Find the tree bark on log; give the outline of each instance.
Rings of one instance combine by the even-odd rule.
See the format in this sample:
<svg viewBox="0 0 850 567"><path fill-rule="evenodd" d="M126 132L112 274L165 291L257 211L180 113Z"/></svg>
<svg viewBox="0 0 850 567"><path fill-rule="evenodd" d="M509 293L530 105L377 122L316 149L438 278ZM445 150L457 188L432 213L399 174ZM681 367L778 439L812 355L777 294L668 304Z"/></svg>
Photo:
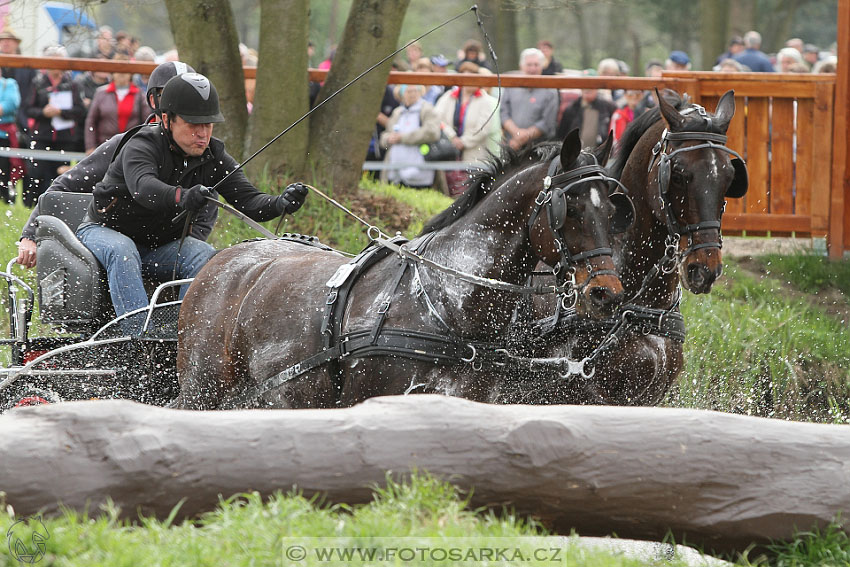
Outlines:
<svg viewBox="0 0 850 567"><path fill-rule="evenodd" d="M790 538L796 530L825 525L839 513L850 517L850 427L796 423L697 410L582 406L495 406L442 396L418 395L373 399L352 408L328 410L268 410L213 412L178 411L121 401L74 402L15 410L0 417L0 488L19 517L57 510L59 502L71 508L93 510L109 496L130 517L138 510L163 517L185 496L182 517L215 508L220 496L254 490L266 495L296 486L306 494L324 493L330 502L365 503L372 499L372 486L384 484L386 470L402 478L412 470L427 471L473 493L472 506L506 507L540 518L557 532L596 535L615 533L621 537L661 540L670 529L678 542L701 545L705 551L740 552L750 544Z"/></svg>

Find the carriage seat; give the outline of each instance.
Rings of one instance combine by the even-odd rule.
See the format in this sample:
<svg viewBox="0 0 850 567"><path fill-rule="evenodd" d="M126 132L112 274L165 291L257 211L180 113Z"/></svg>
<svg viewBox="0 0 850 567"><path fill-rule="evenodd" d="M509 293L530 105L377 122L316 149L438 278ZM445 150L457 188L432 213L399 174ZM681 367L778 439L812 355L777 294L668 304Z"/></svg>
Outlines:
<svg viewBox="0 0 850 567"><path fill-rule="evenodd" d="M74 232L82 221L92 199L92 194L48 191L39 198L39 215L36 220L37 274L40 310L42 321L62 327L72 332L87 333L93 332L111 317L111 303L108 298L108 291L105 272L91 252L77 239Z"/></svg>

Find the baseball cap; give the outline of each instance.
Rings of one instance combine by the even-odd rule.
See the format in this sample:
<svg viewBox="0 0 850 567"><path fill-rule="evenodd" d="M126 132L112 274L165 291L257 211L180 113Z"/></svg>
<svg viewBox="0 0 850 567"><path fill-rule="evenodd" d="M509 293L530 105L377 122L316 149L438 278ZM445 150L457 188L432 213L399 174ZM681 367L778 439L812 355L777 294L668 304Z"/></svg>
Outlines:
<svg viewBox="0 0 850 567"><path fill-rule="evenodd" d="M688 55L683 51L675 50L671 52L669 59L674 63L681 65L686 65L690 63L690 59Z"/></svg>
<svg viewBox="0 0 850 567"><path fill-rule="evenodd" d="M448 59L442 54L431 56L430 60L433 65L441 67L446 67L449 63Z"/></svg>

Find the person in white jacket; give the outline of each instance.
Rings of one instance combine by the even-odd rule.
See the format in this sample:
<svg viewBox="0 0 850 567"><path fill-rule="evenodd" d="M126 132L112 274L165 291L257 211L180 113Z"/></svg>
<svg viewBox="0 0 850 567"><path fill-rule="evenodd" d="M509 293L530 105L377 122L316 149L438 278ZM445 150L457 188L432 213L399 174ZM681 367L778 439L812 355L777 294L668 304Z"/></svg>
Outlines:
<svg viewBox="0 0 850 567"><path fill-rule="evenodd" d="M385 170L381 177L382 181L399 184L415 188L431 187L434 183L435 171L417 167L418 164L424 164L425 160L420 150L420 145L436 142L440 136L440 122L433 105L422 98L425 92L424 85L399 85L395 90L395 96L402 104L394 109L388 121L386 129L380 136L381 147L388 148L384 162L391 164L404 164L403 167Z"/></svg>
<svg viewBox="0 0 850 567"><path fill-rule="evenodd" d="M498 112L493 112L497 102L485 89L474 86L455 87L437 100L436 111L444 131L461 153L460 160L464 162L484 161L490 153L498 154L501 127ZM446 181L450 195L456 195L465 190L466 171L447 171ZM476 64L468 61L460 65L459 72L477 74L481 71Z"/></svg>

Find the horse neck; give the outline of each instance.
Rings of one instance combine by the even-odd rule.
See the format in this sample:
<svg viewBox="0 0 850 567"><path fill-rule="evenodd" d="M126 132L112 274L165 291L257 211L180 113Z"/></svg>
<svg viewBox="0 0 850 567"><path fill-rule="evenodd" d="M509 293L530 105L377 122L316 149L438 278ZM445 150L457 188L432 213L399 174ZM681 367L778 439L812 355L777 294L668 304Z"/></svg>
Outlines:
<svg viewBox="0 0 850 567"><path fill-rule="evenodd" d="M657 218L653 211L652 201L658 190L649 180L648 173L650 162L653 157L651 150L660 137L664 122L660 120L648 129L627 159L620 180L628 190L635 207L635 223L627 230L619 241L617 257L619 274L629 298L639 291L647 275L664 256L668 231L666 224ZM635 303L651 307L666 308L674 301L679 281L677 270L669 274L660 273Z"/></svg>
<svg viewBox="0 0 850 567"><path fill-rule="evenodd" d="M516 284L524 284L531 275L536 261L530 247L527 225L534 203L536 192L528 189L528 181L518 179L519 172L503 180L475 207L451 225L439 230L428 245L425 254L430 259L449 267L466 273ZM423 286L436 291L436 299L453 327L463 333L482 335L482 318L488 322L483 334L498 334L509 322L514 307L521 298L519 293L497 290L468 282L432 269L422 271Z"/></svg>

